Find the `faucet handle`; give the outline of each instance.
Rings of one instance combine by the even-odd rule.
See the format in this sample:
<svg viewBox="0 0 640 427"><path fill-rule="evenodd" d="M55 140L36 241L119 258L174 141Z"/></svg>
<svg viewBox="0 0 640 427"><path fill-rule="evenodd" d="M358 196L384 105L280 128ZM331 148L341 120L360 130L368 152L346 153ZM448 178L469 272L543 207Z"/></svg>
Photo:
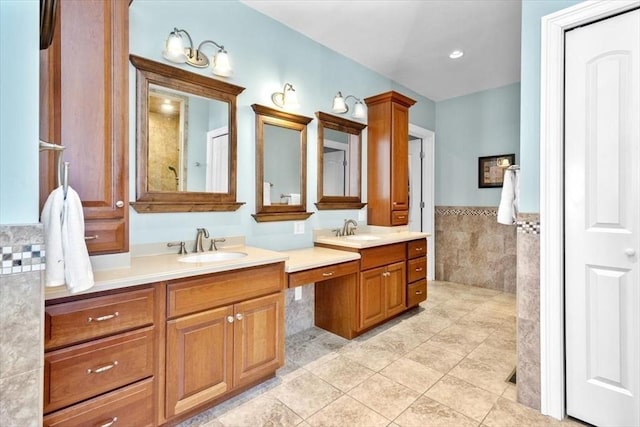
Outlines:
<svg viewBox="0 0 640 427"><path fill-rule="evenodd" d="M171 247L178 246L180 247L178 254L182 255L183 254L187 254L186 246L184 241L179 241L181 242L171 242L167 243L167 247Z"/></svg>
<svg viewBox="0 0 640 427"><path fill-rule="evenodd" d="M340 237L341 233L341 232L340 228L335 228L337 229L333 229L330 231L334 232L336 237Z"/></svg>
<svg viewBox="0 0 640 427"><path fill-rule="evenodd" d="M226 242L226 239L224 238L212 238L210 242L210 246L209 251L218 250L216 243Z"/></svg>

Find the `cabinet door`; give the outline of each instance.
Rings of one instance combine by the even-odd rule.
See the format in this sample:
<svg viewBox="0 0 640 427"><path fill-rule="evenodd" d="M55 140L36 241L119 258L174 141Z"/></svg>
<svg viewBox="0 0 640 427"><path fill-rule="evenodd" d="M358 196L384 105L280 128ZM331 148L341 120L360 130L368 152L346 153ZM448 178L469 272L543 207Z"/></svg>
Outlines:
<svg viewBox="0 0 640 427"><path fill-rule="evenodd" d="M360 276L359 297L359 329L361 330L374 325L384 320L386 316L385 311L385 305L386 301L385 294L385 287L384 283L385 279L385 268L376 268L362 272Z"/></svg>
<svg viewBox="0 0 640 427"><path fill-rule="evenodd" d="M166 375L166 414L167 418L180 414L208 401L215 399L230 390L233 386L231 374L233 347L233 306L228 306L178 318L167 322Z"/></svg>
<svg viewBox="0 0 640 427"><path fill-rule="evenodd" d="M128 251L127 208L127 175L126 164L128 140L128 2L119 0L60 0L56 32L52 46L41 54L41 138L66 146L62 159L70 162L69 183L78 193L83 203L88 249L92 254ZM41 204L55 185L52 153L41 167Z"/></svg>
<svg viewBox="0 0 640 427"><path fill-rule="evenodd" d="M234 330L234 386L238 387L253 382L270 374L283 365L284 357L284 293L278 293L236 304L234 308L235 325Z"/></svg>
<svg viewBox="0 0 640 427"><path fill-rule="evenodd" d="M386 318L391 317L405 310L406 308L406 269L404 261L388 265L384 274L385 290L385 302Z"/></svg>
<svg viewBox="0 0 640 427"><path fill-rule="evenodd" d="M391 142L392 146L391 153L391 190L392 210L408 210L408 187L409 183L408 178L408 109L404 106L392 103L392 135ZM408 218L404 217L402 224L408 224Z"/></svg>

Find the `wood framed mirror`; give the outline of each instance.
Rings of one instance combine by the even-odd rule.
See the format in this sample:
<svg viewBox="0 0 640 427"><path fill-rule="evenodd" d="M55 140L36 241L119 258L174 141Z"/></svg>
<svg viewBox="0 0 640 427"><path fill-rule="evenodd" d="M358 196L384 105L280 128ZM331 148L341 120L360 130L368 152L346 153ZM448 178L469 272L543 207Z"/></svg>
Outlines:
<svg viewBox="0 0 640 427"><path fill-rule="evenodd" d="M136 69L136 140L137 146L136 201L131 203L136 212L179 212L236 211L243 203L236 201L236 169L237 161L236 98L245 88L130 54L130 60Z"/></svg>
<svg viewBox="0 0 640 427"><path fill-rule="evenodd" d="M317 156L318 160L317 175L317 187L318 201L316 205L319 210L355 209L360 209L367 204L361 202L361 173L362 131L366 128L365 124L321 112L315 112L318 119L318 129Z"/></svg>
<svg viewBox="0 0 640 427"><path fill-rule="evenodd" d="M313 212L306 212L306 163L307 125L313 118L306 117L286 112L253 103L252 107L256 115L256 213L252 215L257 222L264 222L298 220L303 220L309 217Z"/></svg>

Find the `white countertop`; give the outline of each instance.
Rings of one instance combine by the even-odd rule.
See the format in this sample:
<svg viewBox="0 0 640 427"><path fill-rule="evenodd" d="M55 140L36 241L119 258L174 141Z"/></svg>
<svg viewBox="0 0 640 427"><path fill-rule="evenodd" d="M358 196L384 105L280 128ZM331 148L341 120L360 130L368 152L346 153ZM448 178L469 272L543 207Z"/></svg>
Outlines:
<svg viewBox="0 0 640 427"><path fill-rule="evenodd" d="M225 247L224 251L244 252L248 255L243 258L233 260L204 263L187 263L177 261L182 255L168 254L143 256L131 258L131 264L127 267L98 271L94 272L95 285L91 288L78 294L83 294L104 291L180 278L256 266L277 262L286 261L289 256L284 253L242 245ZM65 285L54 287L45 287L45 300L71 296Z"/></svg>
<svg viewBox="0 0 640 427"><path fill-rule="evenodd" d="M343 236L339 237L328 235L317 235L314 241L317 243L360 249L403 242L423 238L427 238L430 234L421 232L405 231L392 231L394 232L357 233L356 236L368 235L378 237L374 240L350 240L350 236Z"/></svg>
<svg viewBox="0 0 640 427"><path fill-rule="evenodd" d="M360 253L355 252L351 252L325 248L319 247L308 248L285 251L281 252L289 257L285 264L285 272L290 273L351 261L361 259Z"/></svg>

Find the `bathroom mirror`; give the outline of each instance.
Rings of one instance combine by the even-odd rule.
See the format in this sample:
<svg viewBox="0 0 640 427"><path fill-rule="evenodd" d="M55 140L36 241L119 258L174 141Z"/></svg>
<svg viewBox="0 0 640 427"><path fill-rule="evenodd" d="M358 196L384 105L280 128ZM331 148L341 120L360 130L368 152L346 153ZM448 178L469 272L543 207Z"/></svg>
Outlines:
<svg viewBox="0 0 640 427"><path fill-rule="evenodd" d="M244 88L168 65L131 55L130 59L136 70L136 108L137 124L136 134L137 154L136 201L130 204L139 212L235 211L244 203L236 202L236 98Z"/></svg>
<svg viewBox="0 0 640 427"><path fill-rule="evenodd" d="M362 131L367 125L321 112L315 112L318 119L318 132L317 153L318 160L317 177L317 187L318 201L316 205L319 210L348 209L359 209L366 205L361 200L361 159Z"/></svg>
<svg viewBox="0 0 640 427"><path fill-rule="evenodd" d="M313 212L306 212L306 146L307 124L313 119L255 104L251 105L256 115L256 212L253 216L257 222L262 222L296 220L303 220L309 217Z"/></svg>

